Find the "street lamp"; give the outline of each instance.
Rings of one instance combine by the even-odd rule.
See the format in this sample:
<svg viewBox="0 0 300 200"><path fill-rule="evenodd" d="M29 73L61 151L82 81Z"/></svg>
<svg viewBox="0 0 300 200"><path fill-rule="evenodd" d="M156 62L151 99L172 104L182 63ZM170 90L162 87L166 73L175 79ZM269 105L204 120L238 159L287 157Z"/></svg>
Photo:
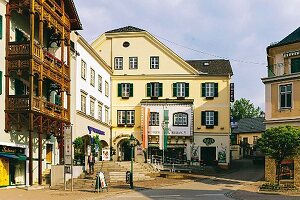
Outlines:
<svg viewBox="0 0 300 200"><path fill-rule="evenodd" d="M133 156L134 152L134 147L136 144L135 145L136 139L133 135L132 133L130 137L131 138L129 138L131 150L131 164L130 179L130 189L133 189L133 160L134 154Z"/></svg>

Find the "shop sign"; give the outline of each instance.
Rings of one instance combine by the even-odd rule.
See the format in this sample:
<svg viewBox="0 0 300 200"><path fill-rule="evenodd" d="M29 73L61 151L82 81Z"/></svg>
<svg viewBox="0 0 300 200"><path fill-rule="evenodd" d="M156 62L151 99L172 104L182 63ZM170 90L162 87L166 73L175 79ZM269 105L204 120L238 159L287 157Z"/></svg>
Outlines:
<svg viewBox="0 0 300 200"><path fill-rule="evenodd" d="M234 83L230 83L230 102L234 102Z"/></svg>
<svg viewBox="0 0 300 200"><path fill-rule="evenodd" d="M64 130L64 158L65 164L70 165L72 164L72 127L70 126L66 126Z"/></svg>
<svg viewBox="0 0 300 200"><path fill-rule="evenodd" d="M211 138L205 138L204 137L203 142L208 146L214 143L215 141L215 139Z"/></svg>
<svg viewBox="0 0 300 200"><path fill-rule="evenodd" d="M109 161L110 159L110 150L108 149L102 149L102 160L105 161Z"/></svg>
<svg viewBox="0 0 300 200"><path fill-rule="evenodd" d="M0 152L4 153L8 153L21 154L25 154L25 150L24 148L20 148L16 147L6 146L0 145Z"/></svg>

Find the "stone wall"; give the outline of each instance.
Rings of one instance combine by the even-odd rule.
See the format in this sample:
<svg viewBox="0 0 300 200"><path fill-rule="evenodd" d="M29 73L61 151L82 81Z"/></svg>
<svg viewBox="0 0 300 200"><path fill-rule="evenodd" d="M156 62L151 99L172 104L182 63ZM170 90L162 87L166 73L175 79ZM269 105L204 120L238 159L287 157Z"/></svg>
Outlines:
<svg viewBox="0 0 300 200"><path fill-rule="evenodd" d="M275 160L268 157L266 157L265 160L265 181L272 183L275 183L276 179L276 167Z"/></svg>

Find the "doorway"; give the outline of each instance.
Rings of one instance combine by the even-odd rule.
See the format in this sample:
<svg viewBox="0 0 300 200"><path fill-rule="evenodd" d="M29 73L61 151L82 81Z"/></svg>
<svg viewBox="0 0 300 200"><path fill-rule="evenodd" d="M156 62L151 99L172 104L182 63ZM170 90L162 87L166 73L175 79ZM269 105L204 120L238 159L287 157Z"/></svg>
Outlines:
<svg viewBox="0 0 300 200"><path fill-rule="evenodd" d="M201 147L201 160L203 160L204 164L209 165L213 165L216 159L216 147Z"/></svg>
<svg viewBox="0 0 300 200"><path fill-rule="evenodd" d="M131 161L131 152L130 141L127 139L123 141L121 145L121 160L124 161Z"/></svg>

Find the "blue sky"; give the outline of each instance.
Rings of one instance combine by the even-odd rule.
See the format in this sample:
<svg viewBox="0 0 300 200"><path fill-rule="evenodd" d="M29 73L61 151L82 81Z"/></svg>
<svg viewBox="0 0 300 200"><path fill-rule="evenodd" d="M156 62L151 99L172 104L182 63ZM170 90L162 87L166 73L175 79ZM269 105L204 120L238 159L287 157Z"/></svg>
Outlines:
<svg viewBox="0 0 300 200"><path fill-rule="evenodd" d="M264 86L260 79L266 76L267 72L266 67L266 47L271 43L279 41L300 26L300 0L290 0L286 1L280 0L74 0L80 18L83 25L83 30L79 32L87 41L91 42L106 31L130 25L146 30L157 38L184 59L217 59L220 57L230 59L234 74L232 81L235 83L235 95L237 99L243 97L250 100L257 106L264 108Z"/></svg>

